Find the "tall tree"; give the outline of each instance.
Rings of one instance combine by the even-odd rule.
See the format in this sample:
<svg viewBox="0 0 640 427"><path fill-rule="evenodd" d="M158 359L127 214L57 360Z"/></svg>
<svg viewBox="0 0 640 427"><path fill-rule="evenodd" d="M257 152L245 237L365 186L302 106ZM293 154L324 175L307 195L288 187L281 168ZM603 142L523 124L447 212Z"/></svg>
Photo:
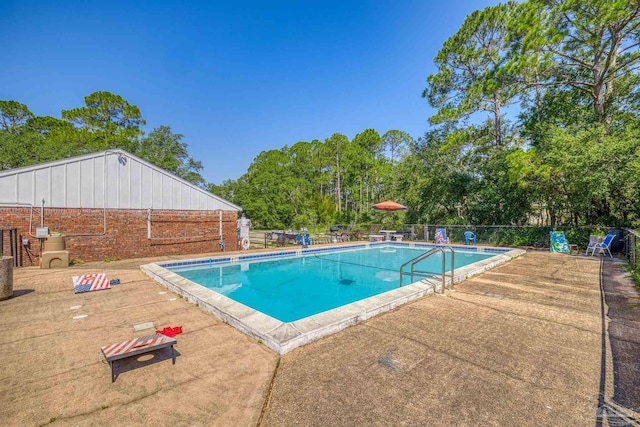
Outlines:
<svg viewBox="0 0 640 427"><path fill-rule="evenodd" d="M38 163L42 161L51 160L42 155L46 152L43 148L46 141L40 134L28 130L23 127L18 130L11 131L0 129L0 170L11 169Z"/></svg>
<svg viewBox="0 0 640 427"><path fill-rule="evenodd" d="M182 142L183 134L172 133L170 126L161 126L154 129L146 136L140 140L139 148L133 153L161 168L173 173L182 178L197 185L203 186L206 182L199 172L203 169L201 162L196 161L189 156L186 143Z"/></svg>
<svg viewBox="0 0 640 427"><path fill-rule="evenodd" d="M466 18L461 28L445 42L435 59L439 71L427 77L428 85L422 95L439 111L429 119L432 124L463 120L478 112L491 114L495 144L499 146L503 144L503 108L514 102L515 97L522 89L515 78L503 67L509 60L510 43L508 29L510 20L517 6L516 2L508 2L479 11L475 11Z"/></svg>
<svg viewBox="0 0 640 427"><path fill-rule="evenodd" d="M397 165L395 187L402 198L398 200L405 203L408 208L407 215L409 220L417 222L440 223L445 222L457 214L455 205L464 200L468 193L470 185L474 178L466 171L464 165L460 160L460 152L455 148L448 147L447 137L451 124L429 130L423 138L411 144L410 148L411 154L403 158Z"/></svg>
<svg viewBox="0 0 640 427"><path fill-rule="evenodd" d="M635 73L640 65L640 2L626 0L532 0L522 5L523 9L518 24L518 30L521 34L521 54L518 58L519 65L530 65L532 54L542 62L539 68L545 72L542 80L545 85L571 87L581 92L590 99L600 124L607 126L611 123L611 101L614 94L616 81L631 73Z"/></svg>
<svg viewBox="0 0 640 427"><path fill-rule="evenodd" d="M20 127L26 124L27 120L35 116L33 114L26 105L12 100L0 100L0 128L10 133L15 133L18 129Z"/></svg>
<svg viewBox="0 0 640 427"><path fill-rule="evenodd" d="M323 146L325 154L331 158L331 168L333 172L334 180L334 196L336 204L336 209L339 213L341 210L342 192L341 181L341 173L343 156L347 149L349 142L348 138L344 135L339 133L334 133L332 136L326 139Z"/></svg>
<svg viewBox="0 0 640 427"><path fill-rule="evenodd" d="M237 193L237 200L257 227L270 227L285 228L292 225L296 212L296 207L292 200L292 192L298 184L292 177L290 168L291 160L289 153L289 148L285 146L280 150L263 151L257 156L249 167L247 173L240 178L241 184Z"/></svg>
<svg viewBox="0 0 640 427"><path fill-rule="evenodd" d="M86 106L62 111L62 118L89 132L92 140L86 141L93 150L98 151L113 148L121 148L131 152L136 152L138 144L138 139L143 133L139 126L146 124L138 107L131 104L119 95L101 91L92 93L84 98Z"/></svg>
<svg viewBox="0 0 640 427"><path fill-rule="evenodd" d="M370 209L373 202L374 194L379 194L385 188L387 175L383 172L382 164L386 161L383 157L383 142L378 132L374 129L370 128L358 133L351 142L345 157L348 167L345 168L346 186L343 184L348 190L353 207L357 214L364 210ZM345 199L345 209L347 204Z"/></svg>
<svg viewBox="0 0 640 427"><path fill-rule="evenodd" d="M397 158L401 156L413 141L413 138L406 132L398 130L388 130L382 137L383 144L385 149L389 154L389 160L393 166L396 162Z"/></svg>
<svg viewBox="0 0 640 427"><path fill-rule="evenodd" d="M36 132L44 138L44 142L40 149L43 161L55 160L83 154L93 151L87 146L86 141L90 140L91 136L87 130L75 128L72 124L66 121L49 116L37 116L29 119L26 126L31 131Z"/></svg>

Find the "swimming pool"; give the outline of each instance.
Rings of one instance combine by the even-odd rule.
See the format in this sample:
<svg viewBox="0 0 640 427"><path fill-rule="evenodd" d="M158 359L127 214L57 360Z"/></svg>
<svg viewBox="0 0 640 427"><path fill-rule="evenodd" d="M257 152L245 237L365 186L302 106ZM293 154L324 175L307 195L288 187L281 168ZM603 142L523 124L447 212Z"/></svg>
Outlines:
<svg viewBox="0 0 640 427"><path fill-rule="evenodd" d="M149 264L140 267L144 272L160 283L245 333L257 339L278 353L283 354L297 347L394 308L432 292L441 284L440 280L427 277L405 286L399 286L399 268L401 264L431 249L434 245L398 242L351 244L337 246L226 255L194 260ZM456 252L454 282L458 282L522 254L523 250L499 248L452 246ZM441 254L418 264L420 270L438 272L441 268Z"/></svg>
<svg viewBox="0 0 640 427"><path fill-rule="evenodd" d="M308 253L273 259L173 267L172 271L183 277L245 305L284 322L291 322L367 298L400 287L400 266L424 253L424 248L385 245L372 247L351 248L320 253ZM459 252L455 258L455 267L459 268L494 256L494 254L471 252ZM442 252L419 263L419 269L435 273L441 270ZM450 271L451 257L449 252L445 258L447 271Z"/></svg>

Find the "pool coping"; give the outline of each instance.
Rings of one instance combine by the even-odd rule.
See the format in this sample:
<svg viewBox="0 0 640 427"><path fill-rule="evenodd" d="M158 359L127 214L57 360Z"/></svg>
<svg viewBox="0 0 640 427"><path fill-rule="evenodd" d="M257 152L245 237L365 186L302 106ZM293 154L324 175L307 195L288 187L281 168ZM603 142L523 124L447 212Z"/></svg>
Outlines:
<svg viewBox="0 0 640 427"><path fill-rule="evenodd" d="M388 245L389 242L365 242L355 244L265 252L244 255L240 254L215 256L186 261L155 263L142 265L140 269L153 279L184 298L248 335L256 339L280 355L284 354L296 348L388 311L441 289L441 280L425 279L349 304L292 322L283 322L178 275L165 267L211 264L226 262L240 262L286 255L295 256L339 249L362 248ZM455 249L468 249L475 248L477 252L497 253L492 257L455 270L453 282L458 283L524 254L526 250L477 246L450 245ZM432 248L439 245L409 242L390 243L395 246L403 246ZM446 287L451 287L451 276L446 275Z"/></svg>

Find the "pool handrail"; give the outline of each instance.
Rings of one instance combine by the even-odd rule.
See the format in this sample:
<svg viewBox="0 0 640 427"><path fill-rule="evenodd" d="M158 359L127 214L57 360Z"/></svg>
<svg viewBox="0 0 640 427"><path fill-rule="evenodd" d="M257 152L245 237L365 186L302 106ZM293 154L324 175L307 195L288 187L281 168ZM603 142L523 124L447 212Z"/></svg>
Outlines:
<svg viewBox="0 0 640 427"><path fill-rule="evenodd" d="M442 266L441 277L442 281L441 294L444 294L445 290L445 274L446 270L445 266L446 258L446 253L445 249L449 249L451 252L452 263L451 268L451 280L450 289L453 290L454 284L454 270L455 252L452 246L448 245L441 246L437 246L422 254L404 263L400 268L400 287L402 286L404 271L404 267L410 264L411 266L411 283L414 283L414 275L417 273L438 274L435 272L415 270L415 264L431 256L436 253L442 252Z"/></svg>

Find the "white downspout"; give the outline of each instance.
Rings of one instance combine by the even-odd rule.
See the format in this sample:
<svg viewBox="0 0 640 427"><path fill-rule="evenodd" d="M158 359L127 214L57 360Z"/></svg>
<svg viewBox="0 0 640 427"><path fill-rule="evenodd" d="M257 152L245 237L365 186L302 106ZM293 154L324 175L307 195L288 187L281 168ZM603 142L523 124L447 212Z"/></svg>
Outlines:
<svg viewBox="0 0 640 427"><path fill-rule="evenodd" d="M148 209L147 220L147 237L150 241L152 237L151 232L151 208Z"/></svg>
<svg viewBox="0 0 640 427"><path fill-rule="evenodd" d="M225 248L225 245L223 237L222 220L222 209L220 209L219 212L219 246L221 251L224 252Z"/></svg>

